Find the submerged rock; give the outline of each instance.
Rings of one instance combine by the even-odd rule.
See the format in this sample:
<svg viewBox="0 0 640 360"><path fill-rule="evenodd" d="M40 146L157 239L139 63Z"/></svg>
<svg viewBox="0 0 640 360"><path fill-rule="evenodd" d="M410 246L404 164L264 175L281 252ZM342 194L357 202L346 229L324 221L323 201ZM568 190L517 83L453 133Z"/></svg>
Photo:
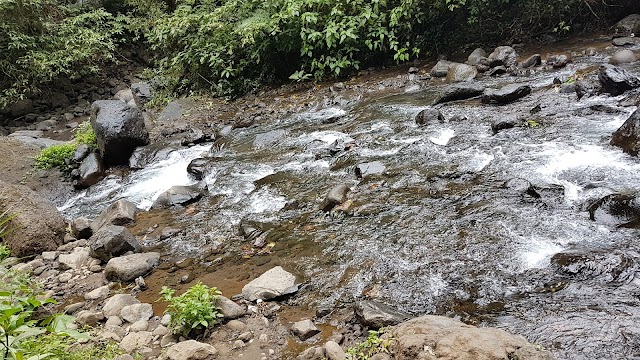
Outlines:
<svg viewBox="0 0 640 360"><path fill-rule="evenodd" d="M548 351L542 349L538 346L529 343L522 337L509 334L505 331L493 328L478 328L447 317L429 315L410 320L394 327L383 337L396 339L392 343L390 350L396 360L439 359L475 360L479 359L492 360L508 360L512 359L525 360L554 360L553 355Z"/></svg>
<svg viewBox="0 0 640 360"><path fill-rule="evenodd" d="M640 110L636 110L623 124L620 128L613 133L610 142L611 145L620 147L624 152L636 157L640 151Z"/></svg>
<svg viewBox="0 0 640 360"><path fill-rule="evenodd" d="M398 324L408 319L410 316L395 309L385 304L373 301L361 301L356 303L354 308L356 317L361 324L371 329L378 329L384 327Z"/></svg>
<svg viewBox="0 0 640 360"><path fill-rule="evenodd" d="M424 125L431 124L437 122L441 123L445 121L443 114L437 109L430 107L419 112L416 116L415 120L418 125Z"/></svg>
<svg viewBox="0 0 640 360"><path fill-rule="evenodd" d="M296 277L292 274L286 271L281 266L276 266L250 282L243 287L242 292L245 299L249 301L254 301L258 299L267 300L294 293L298 291L298 286L296 283Z"/></svg>
<svg viewBox="0 0 640 360"><path fill-rule="evenodd" d="M203 195L203 190L196 185L189 186L185 186L177 185L179 186L174 186L160 195L155 201L152 206L154 209L166 207L179 206L183 206L191 204L200 200Z"/></svg>
<svg viewBox="0 0 640 360"><path fill-rule="evenodd" d="M21 257L40 254L44 251L51 251L62 245L66 227L65 221L56 208L50 201L25 186L15 185L0 181L0 212L8 211L8 215L13 217L8 224L9 229L17 229L3 236L2 242L10 248L12 256Z"/></svg>
<svg viewBox="0 0 640 360"><path fill-rule="evenodd" d="M105 275L108 280L113 281L119 281L126 282L135 280L137 277L146 275L159 265L160 254L155 252L151 252L147 253L141 253L112 258L107 264L105 268Z"/></svg>
<svg viewBox="0 0 640 360"><path fill-rule="evenodd" d="M129 158L136 147L148 144L149 140L149 135L145 126L144 119L141 112L137 107L133 107L117 100L101 100L93 103L91 109L91 123L97 139L97 146L104 160L107 165L114 165L127 164Z"/></svg>
<svg viewBox="0 0 640 360"><path fill-rule="evenodd" d="M638 199L637 194L610 194L600 199L589 205L587 209L591 220L604 225L630 227L636 228L640 227L640 199Z"/></svg>
<svg viewBox="0 0 640 360"><path fill-rule="evenodd" d="M599 69L598 78L602 86L604 92L608 93L614 96L620 95L626 91L639 87L640 87L640 79L623 69L608 64L604 64Z"/></svg>
<svg viewBox="0 0 640 360"><path fill-rule="evenodd" d="M489 104L507 104L515 101L525 96L530 94L532 90L530 86L525 84L511 84L501 88L497 90L493 89L487 89L482 96L482 102Z"/></svg>

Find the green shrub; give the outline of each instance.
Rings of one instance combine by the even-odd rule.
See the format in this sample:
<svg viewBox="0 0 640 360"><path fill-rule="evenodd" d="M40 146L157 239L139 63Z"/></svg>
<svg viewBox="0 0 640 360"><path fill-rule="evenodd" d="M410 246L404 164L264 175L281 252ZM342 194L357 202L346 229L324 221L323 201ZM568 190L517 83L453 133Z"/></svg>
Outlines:
<svg viewBox="0 0 640 360"><path fill-rule="evenodd" d="M78 126L75 131L74 142L79 145L82 144L89 146L90 149L94 150L97 146L97 139L91 124L89 121L85 121Z"/></svg>
<svg viewBox="0 0 640 360"><path fill-rule="evenodd" d="M9 257L10 257L10 252L9 248L5 245L4 244L0 244L0 264L6 259Z"/></svg>
<svg viewBox="0 0 640 360"><path fill-rule="evenodd" d="M68 160L72 158L77 146L75 143L62 143L64 144L55 145L45 148L41 152L36 158L35 167L39 169L49 169L57 167L64 171L69 170Z"/></svg>
<svg viewBox="0 0 640 360"><path fill-rule="evenodd" d="M365 341L347 349L348 360L367 360L376 354L383 353L389 353L389 346L391 345L392 339L381 339L380 336L384 333L384 329L380 328L378 331L370 330L368 337Z"/></svg>
<svg viewBox="0 0 640 360"><path fill-rule="evenodd" d="M214 325L221 316L216 305L221 293L214 287L211 288L199 282L189 288L186 292L179 296L174 296L175 290L171 289L166 286L162 288L160 300L170 303L165 312L171 316L170 327L174 333L187 337L200 334L204 332L210 327Z"/></svg>

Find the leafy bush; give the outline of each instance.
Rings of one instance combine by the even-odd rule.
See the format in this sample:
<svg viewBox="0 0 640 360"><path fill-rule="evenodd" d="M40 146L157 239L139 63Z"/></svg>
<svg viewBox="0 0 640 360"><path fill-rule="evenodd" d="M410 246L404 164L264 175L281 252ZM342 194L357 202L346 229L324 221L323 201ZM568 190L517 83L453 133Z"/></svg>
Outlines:
<svg viewBox="0 0 640 360"><path fill-rule="evenodd" d="M0 244L0 263L9 257L10 257L10 252L9 248L5 245L4 244Z"/></svg>
<svg viewBox="0 0 640 360"><path fill-rule="evenodd" d="M383 353L389 353L389 346L391 345L392 339L381 339L380 336L385 332L382 328L377 331L370 330L368 338L363 342L347 349L348 360L367 360L376 354Z"/></svg>
<svg viewBox="0 0 640 360"><path fill-rule="evenodd" d="M196 335L206 331L210 327L214 325L221 316L216 305L221 293L214 287L211 288L199 282L189 288L186 292L179 296L174 296L176 291L165 286L161 291L161 300L169 303L165 313L171 316L170 326L174 334L179 334L186 337Z"/></svg>
<svg viewBox="0 0 640 360"><path fill-rule="evenodd" d="M97 139L91 124L89 121L85 121L78 126L75 131L74 142L79 145L82 144L89 146L89 148L93 150L97 147Z"/></svg>
<svg viewBox="0 0 640 360"><path fill-rule="evenodd" d="M77 146L75 143L62 143L64 144L55 145L45 148L41 152L36 158L35 167L39 169L50 169L56 167L65 170L69 170L68 160L72 158Z"/></svg>

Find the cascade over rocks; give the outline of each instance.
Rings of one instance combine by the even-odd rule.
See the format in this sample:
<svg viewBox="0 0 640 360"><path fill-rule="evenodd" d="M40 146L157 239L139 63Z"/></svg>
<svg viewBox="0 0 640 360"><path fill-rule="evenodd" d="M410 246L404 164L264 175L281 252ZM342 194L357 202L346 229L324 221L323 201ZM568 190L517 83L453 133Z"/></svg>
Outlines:
<svg viewBox="0 0 640 360"><path fill-rule="evenodd" d="M640 87L640 79L630 73L624 69L607 64L605 64L600 66L598 76L598 78L602 86L604 92L608 93L614 96L620 95L626 91L635 88Z"/></svg>
<svg viewBox="0 0 640 360"><path fill-rule="evenodd" d="M127 164L129 158L137 146L145 145L149 143L149 135L145 126L144 119L141 111L136 107L129 106L121 101L115 100L101 100L93 103L91 107L91 123L97 139L97 146L104 160L107 165L114 165Z"/></svg>
<svg viewBox="0 0 640 360"><path fill-rule="evenodd" d="M383 338L394 338L390 349L393 359L400 360L431 359L482 360L554 360L553 354L527 342L523 337L512 335L502 330L491 328L478 328L447 317L429 315L416 318L405 322L392 328Z"/></svg>
<svg viewBox="0 0 640 360"><path fill-rule="evenodd" d="M610 142L611 145L620 147L625 152L633 156L637 156L640 151L640 110L635 110L629 117L620 128L613 133Z"/></svg>
<svg viewBox="0 0 640 360"><path fill-rule="evenodd" d="M14 216L9 223L9 229L19 229L19 231L13 231L3 237L3 241L10 248L12 256L21 257L39 254L45 251L52 251L62 244L66 229L65 221L52 203L27 187L22 185L13 185L0 180L0 212L6 211Z"/></svg>

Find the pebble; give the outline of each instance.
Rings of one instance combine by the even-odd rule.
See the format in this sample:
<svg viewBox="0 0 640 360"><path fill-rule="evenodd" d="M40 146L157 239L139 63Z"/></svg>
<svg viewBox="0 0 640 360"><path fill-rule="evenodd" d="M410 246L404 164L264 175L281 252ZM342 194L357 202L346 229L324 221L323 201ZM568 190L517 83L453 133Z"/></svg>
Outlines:
<svg viewBox="0 0 640 360"><path fill-rule="evenodd" d="M58 276L58 281L62 283L66 283L66 282L70 281L73 276L74 275L68 272L66 272Z"/></svg>
<svg viewBox="0 0 640 360"><path fill-rule="evenodd" d="M236 340L233 344L233 348L241 348L245 346L245 343L241 340Z"/></svg>
<svg viewBox="0 0 640 360"><path fill-rule="evenodd" d="M244 331L246 329L246 325L242 322L238 320L232 320L227 323L227 326L232 330L240 332Z"/></svg>

